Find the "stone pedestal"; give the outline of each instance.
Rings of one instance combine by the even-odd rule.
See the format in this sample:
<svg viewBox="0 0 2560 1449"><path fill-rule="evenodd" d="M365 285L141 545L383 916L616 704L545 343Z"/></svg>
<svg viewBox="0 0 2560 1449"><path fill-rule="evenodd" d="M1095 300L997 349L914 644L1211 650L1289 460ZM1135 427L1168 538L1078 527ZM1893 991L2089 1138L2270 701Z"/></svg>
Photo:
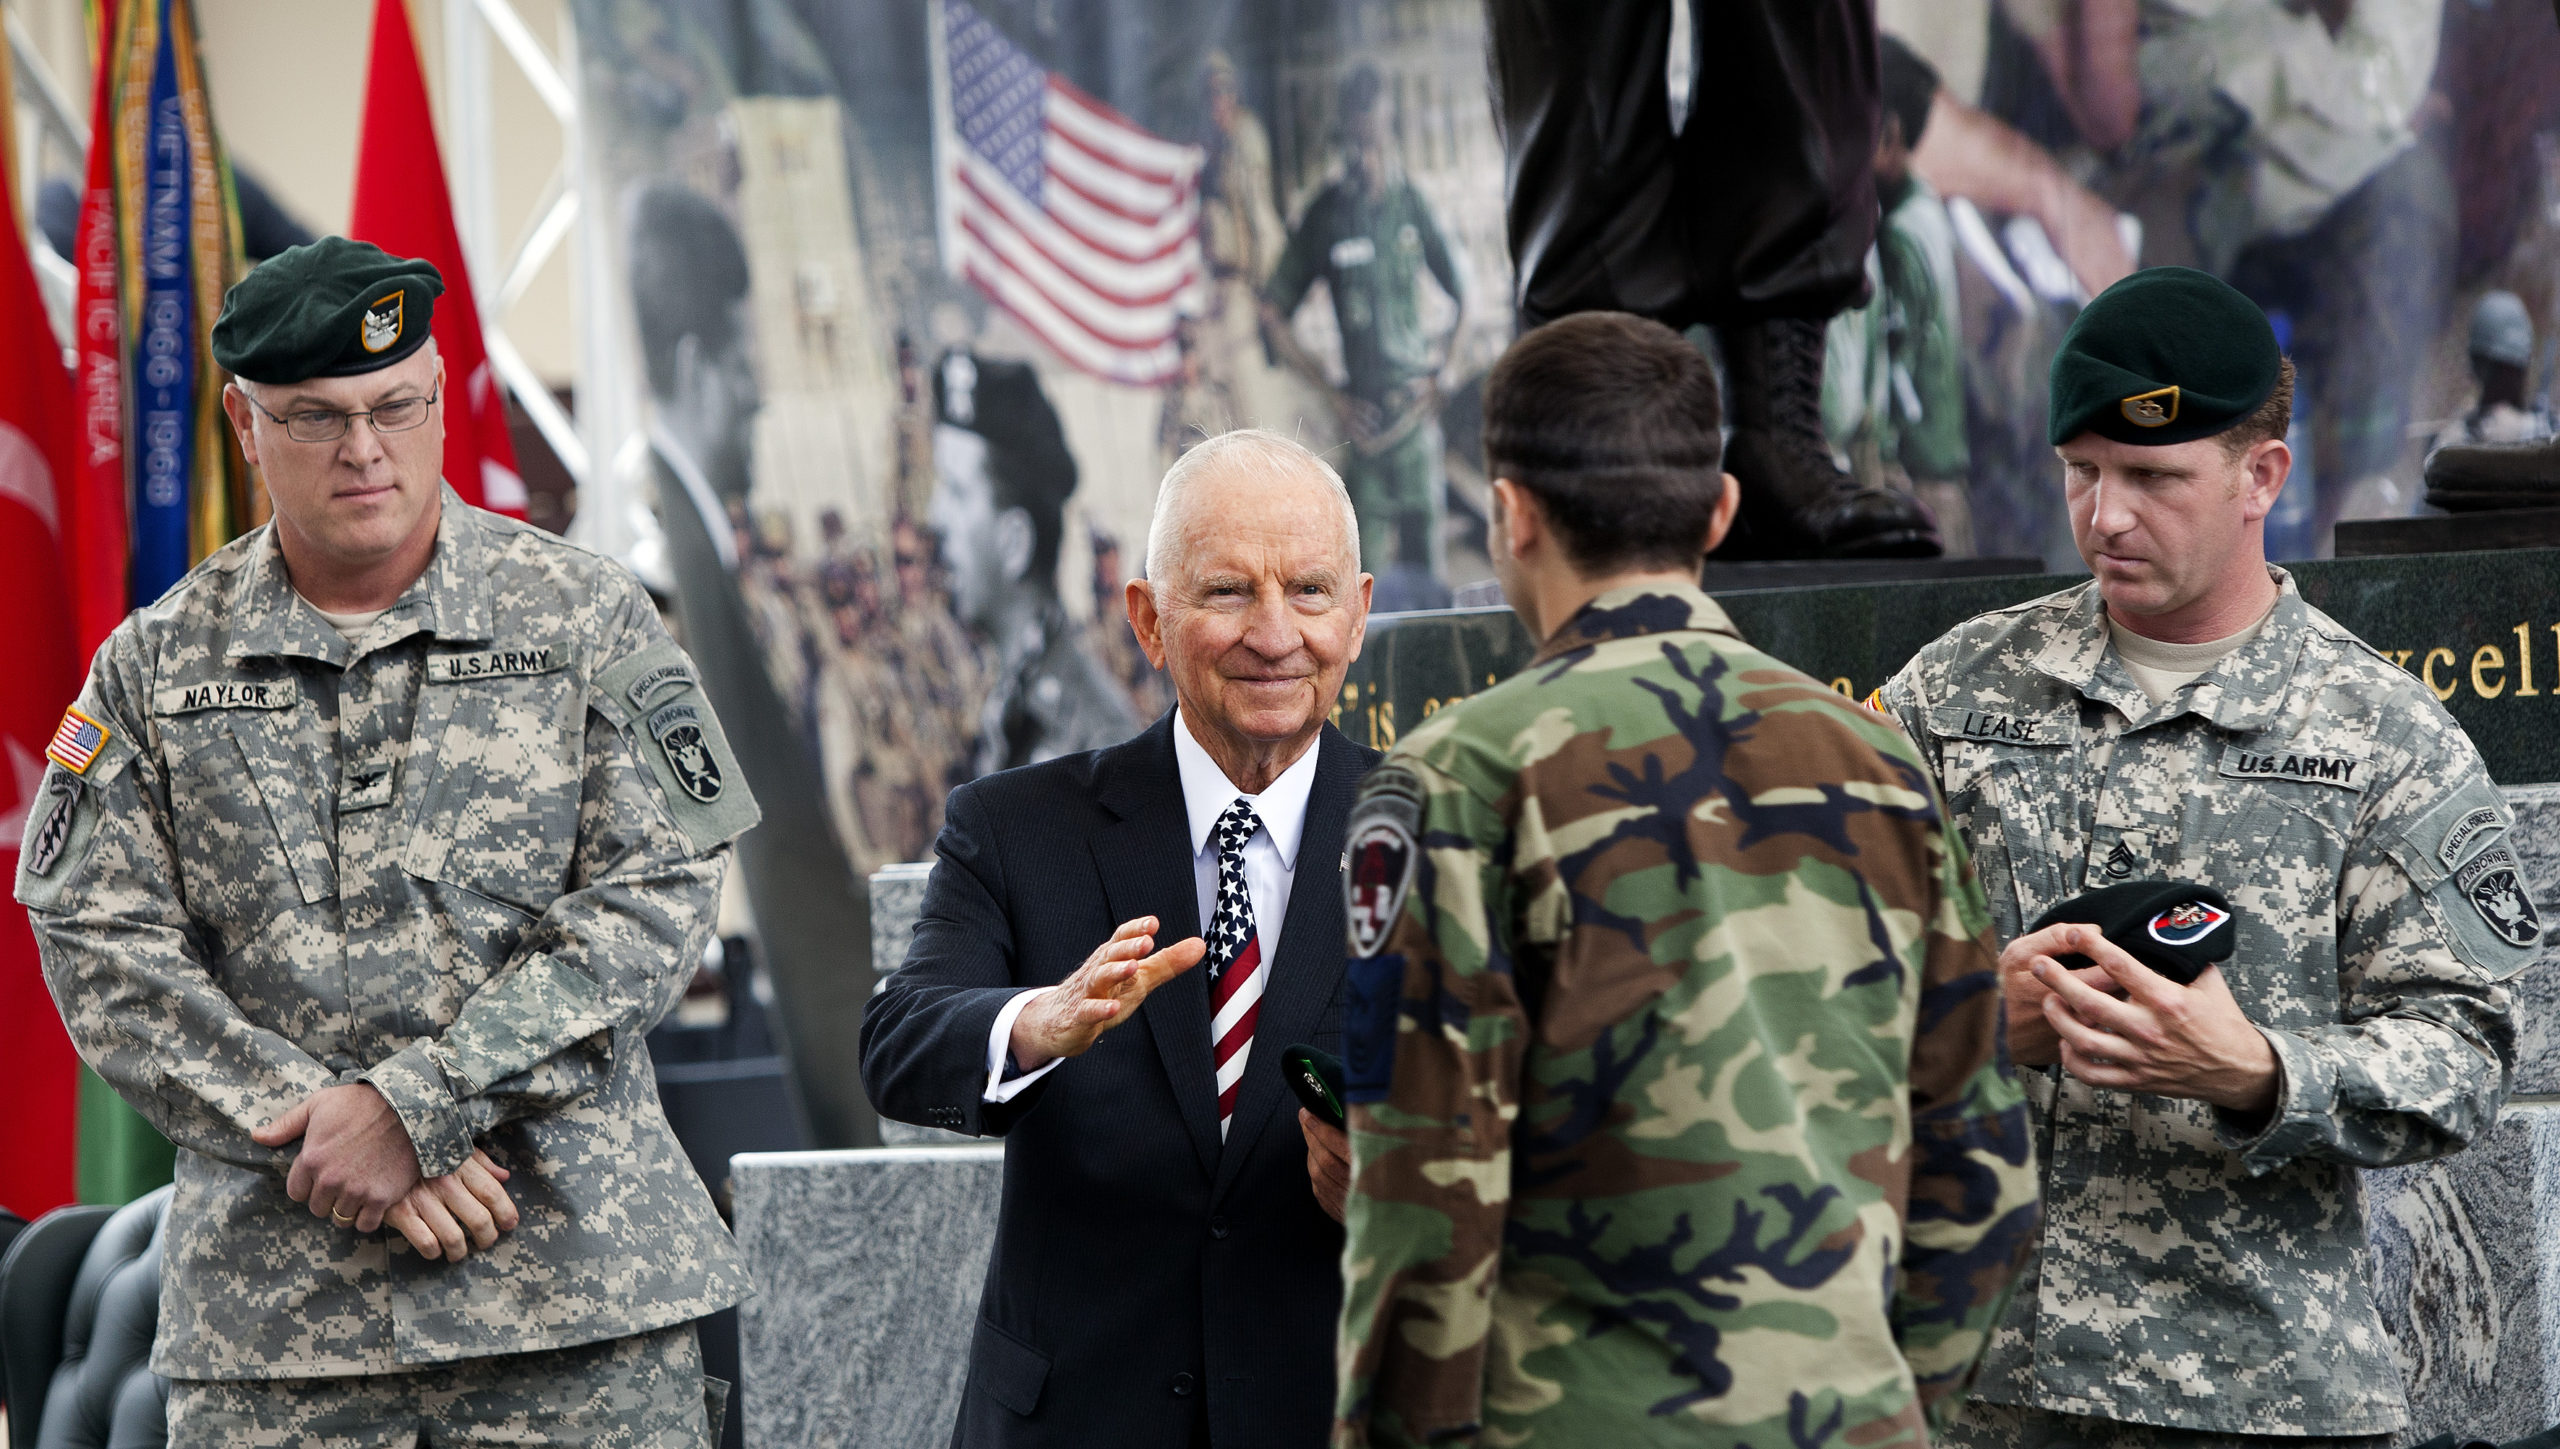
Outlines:
<svg viewBox="0 0 2560 1449"><path fill-rule="evenodd" d="M920 915L931 862L889 864L869 877L872 962L875 975L874 995L885 987L889 977L903 962L915 924ZM950 1145L975 1143L977 1139L935 1127L899 1122L883 1117L880 1122L882 1143L889 1146Z"/></svg>
<svg viewBox="0 0 2560 1449"><path fill-rule="evenodd" d="M762 1449L923 1449L947 1443L965 1378L970 1339L994 1233L1002 1176L1001 1146L973 1145L740 1155L732 1160L737 1236L760 1291L740 1308L747 1444Z"/></svg>
<svg viewBox="0 0 2560 1449"><path fill-rule="evenodd" d="M2560 1105L2511 1105L2490 1138L2449 1159L2366 1175L2376 1299L2401 1365L2414 1423L2404 1442L2415 1443L2442 1433L2503 1443L2560 1423Z"/></svg>

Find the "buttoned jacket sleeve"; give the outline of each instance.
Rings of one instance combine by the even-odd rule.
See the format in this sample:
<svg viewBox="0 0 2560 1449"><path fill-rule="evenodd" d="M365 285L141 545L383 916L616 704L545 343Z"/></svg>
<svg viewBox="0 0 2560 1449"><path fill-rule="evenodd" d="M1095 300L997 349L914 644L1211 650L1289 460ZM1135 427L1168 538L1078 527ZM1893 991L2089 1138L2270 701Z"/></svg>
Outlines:
<svg viewBox="0 0 2560 1449"><path fill-rule="evenodd" d="M440 1035L415 1042L364 1073L406 1123L427 1176L450 1171L469 1156L473 1136L514 1116L546 1108L608 1074L613 1052L663 1019L680 1000L702 957L735 838L758 817L689 665L636 585L628 585L597 649L601 682L632 673L632 664L659 661L683 672L683 691L651 705L693 704L724 775L719 810L707 812L677 789L641 712L609 687L594 689L583 735L585 762L568 887L524 934L509 963L474 993Z"/></svg>
<svg viewBox="0 0 2560 1449"><path fill-rule="evenodd" d="M1968 851L1940 807L1939 820L1929 826L1933 892L1910 1059L1912 1158L1905 1240L1892 1309L1894 1336L1910 1367L1932 1431L1944 1432L1952 1422L2035 1245L2040 1218L2037 1172L2026 1104L2007 1051L1998 984L1997 951L1983 894L1971 871Z"/></svg>
<svg viewBox="0 0 2560 1449"><path fill-rule="evenodd" d="M83 773L52 763L40 784L16 888L37 938L46 982L82 1060L161 1132L182 1148L251 1169L283 1171L291 1153L256 1144L250 1134L334 1079L330 1071L288 1038L251 1020L213 978L199 936L184 907L165 779L139 743L138 724L148 717L151 669L135 625L130 619L102 647L75 707L106 730L105 743ZM63 840L39 851L36 838L50 826L68 831ZM58 822L48 804L60 794L70 797ZM275 869L273 861L242 860L238 869Z"/></svg>
<svg viewBox="0 0 2560 1449"><path fill-rule="evenodd" d="M2459 1150L2490 1129L2512 1085L2516 1049L2511 995L2502 982L2540 953L2496 936L2471 898L2462 868L2494 859L2513 820L2473 748L2447 721L2444 732L2429 731L2434 754L2373 792L2338 886L2336 924L2341 980L2340 1021L2297 1031L2261 1027L2281 1065L2277 1104L2262 1124L2217 1113L2217 1131L2256 1175L2299 1158L2322 1158L2370 1168L2417 1162ZM2466 818L2476 822L2471 838L2454 836ZM2482 811L2499 823L2478 829Z"/></svg>
<svg viewBox="0 0 2560 1449"><path fill-rule="evenodd" d="M995 1024L1009 1003L1025 990L1002 841L980 785L964 785L951 794L912 943L899 969L887 977L864 1010L860 1049L863 1087L885 1117L938 1126L976 1136L1002 1136L1038 1106L1055 1071L1045 1071L1009 1097L989 1095L987 1057Z"/></svg>
<svg viewBox="0 0 2560 1449"><path fill-rule="evenodd" d="M1340 1340L1337 1441L1383 1448L1469 1438L1482 1427L1489 1325L1484 1308L1497 1278L1510 1193L1511 1127L1519 1111L1530 1017L1515 988L1513 952L1552 953L1553 943L1523 944L1513 930L1506 814L1418 755L1395 754L1367 779L1349 831L1356 842L1370 821L1409 821L1413 875L1382 941L1347 963L1344 1041L1353 1174L1346 1207L1345 1290Z"/></svg>

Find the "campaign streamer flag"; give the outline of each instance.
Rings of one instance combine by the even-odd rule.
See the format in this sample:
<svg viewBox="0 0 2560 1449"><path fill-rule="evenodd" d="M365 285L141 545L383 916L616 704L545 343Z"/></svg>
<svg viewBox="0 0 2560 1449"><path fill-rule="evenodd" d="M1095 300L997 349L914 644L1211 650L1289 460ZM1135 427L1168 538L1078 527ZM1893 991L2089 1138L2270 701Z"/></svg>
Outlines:
<svg viewBox="0 0 2560 1449"><path fill-rule="evenodd" d="M211 359L209 337L223 297L240 270L237 218L227 168L215 139L190 0L131 0L120 17L115 125L118 212L129 364L123 380L130 408L127 453L132 503L131 599L148 603L252 521L245 476L219 402L225 379Z"/></svg>
<svg viewBox="0 0 2560 1449"><path fill-rule="evenodd" d="M101 15L101 63L111 104L109 123L93 132L92 177L98 175L97 149L108 149L113 195L84 204L83 225L112 226L111 249L93 232L78 245L82 284L80 397L87 423L120 411L125 429L114 450L92 435L81 500L83 531L74 557L82 567L112 538L114 506L122 503L126 603L135 607L157 599L203 557L262 519L263 507L220 405L227 377L211 359L210 332L224 295L243 270L238 217L228 166L215 135L191 0L123 0ZM171 1179L173 1146L98 1079L83 1073L79 1088L75 1189L83 1202L124 1202ZM95 310L110 267L118 306L110 319ZM83 630L110 606L84 599Z"/></svg>
<svg viewBox="0 0 2560 1449"><path fill-rule="evenodd" d="M0 47L0 272L0 619L0 671L10 683L0 690L0 869L15 879L21 842L30 820L66 819L68 798L42 789L45 751L79 683L73 605L64 570L62 496L75 474L74 389L40 296L19 212L8 54ZM0 1111L0 1205L30 1219L72 1199L78 1064L43 981L34 938L23 909L12 899L0 904L0 1063L5 1063L7 1111Z"/></svg>
<svg viewBox="0 0 2560 1449"><path fill-rule="evenodd" d="M78 453L63 495L63 554L74 614L77 659L87 661L130 608L122 375L123 326L113 147L115 67L108 60L117 30L117 0L94 0L99 40L92 101L91 142L72 255L77 277L72 344L77 354L74 387Z"/></svg>
<svg viewBox="0 0 2560 1449"><path fill-rule="evenodd" d="M522 519L528 502L505 421L504 399L491 366L452 209L406 0L377 0L349 235L397 255L424 259L438 268L447 289L435 308L431 332L446 368L444 477L465 501Z"/></svg>
<svg viewBox="0 0 2560 1449"><path fill-rule="evenodd" d="M1105 379L1140 386L1161 385L1177 371L1176 323L1201 306L1204 271L1198 239L1200 148L1160 139L1033 60L963 0L946 0L933 25L937 215L945 269L971 282L1070 364Z"/></svg>

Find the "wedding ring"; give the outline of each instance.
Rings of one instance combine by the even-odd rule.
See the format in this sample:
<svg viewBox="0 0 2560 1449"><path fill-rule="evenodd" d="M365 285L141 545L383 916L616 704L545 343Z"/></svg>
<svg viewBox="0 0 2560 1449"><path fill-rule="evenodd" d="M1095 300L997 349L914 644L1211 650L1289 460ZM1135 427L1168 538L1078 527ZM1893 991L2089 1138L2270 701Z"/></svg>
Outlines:
<svg viewBox="0 0 2560 1449"><path fill-rule="evenodd" d="M353 1223L357 1219L358 1214L340 1214L333 1210L331 1216L333 1222L341 1225Z"/></svg>

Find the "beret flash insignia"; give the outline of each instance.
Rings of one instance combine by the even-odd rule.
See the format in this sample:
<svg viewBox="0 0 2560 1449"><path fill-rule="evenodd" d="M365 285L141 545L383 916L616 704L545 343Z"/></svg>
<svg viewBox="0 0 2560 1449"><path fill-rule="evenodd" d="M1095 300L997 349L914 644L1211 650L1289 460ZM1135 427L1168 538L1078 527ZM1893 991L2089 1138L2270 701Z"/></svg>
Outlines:
<svg viewBox="0 0 2560 1449"><path fill-rule="evenodd" d="M2176 421L2179 411L2179 388L2174 385L2124 398L2120 404L2122 417L2139 427L2158 428Z"/></svg>
<svg viewBox="0 0 2560 1449"><path fill-rule="evenodd" d="M378 353L388 350L400 340L403 322L405 289L393 292L371 304L363 313L361 319L361 344L368 353Z"/></svg>
<svg viewBox="0 0 2560 1449"><path fill-rule="evenodd" d="M2231 919L2231 913L2202 900L2190 900L2158 913L2148 922L2147 928L2152 938L2167 945L2185 947L2202 940Z"/></svg>

